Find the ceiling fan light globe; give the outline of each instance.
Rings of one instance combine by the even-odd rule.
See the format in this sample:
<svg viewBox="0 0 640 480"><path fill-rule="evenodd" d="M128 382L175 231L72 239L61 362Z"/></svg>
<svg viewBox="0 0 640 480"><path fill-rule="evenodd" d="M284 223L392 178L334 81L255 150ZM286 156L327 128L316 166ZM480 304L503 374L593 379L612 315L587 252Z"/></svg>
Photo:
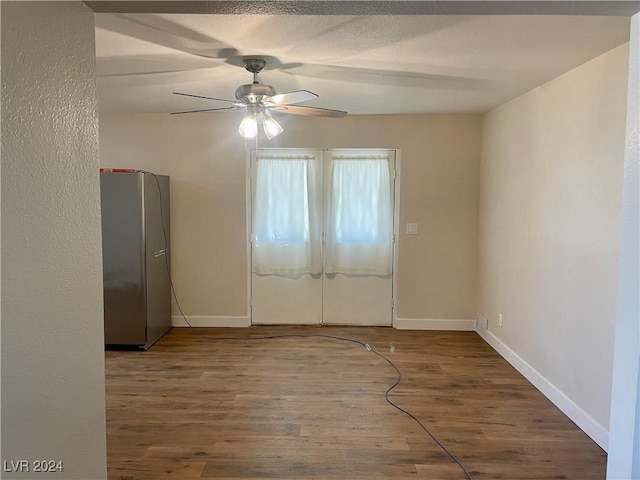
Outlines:
<svg viewBox="0 0 640 480"><path fill-rule="evenodd" d="M278 135L283 132L283 128L275 119L270 116L266 116L264 120L263 127L266 135L268 139L270 139Z"/></svg>
<svg viewBox="0 0 640 480"><path fill-rule="evenodd" d="M248 139L255 138L258 130L257 125L257 121L255 115L249 114L244 117L239 126L238 130L241 136Z"/></svg>

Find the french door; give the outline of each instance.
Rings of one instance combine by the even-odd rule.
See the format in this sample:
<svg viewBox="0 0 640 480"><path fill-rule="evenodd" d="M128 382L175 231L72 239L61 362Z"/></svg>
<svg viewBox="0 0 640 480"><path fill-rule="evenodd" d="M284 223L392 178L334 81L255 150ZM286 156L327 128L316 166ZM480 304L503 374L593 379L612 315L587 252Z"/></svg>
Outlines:
<svg viewBox="0 0 640 480"><path fill-rule="evenodd" d="M395 150L274 150L254 150L251 155L251 196L252 212L251 235L251 300L253 324L318 324L391 325L393 305L393 252L394 244Z"/></svg>

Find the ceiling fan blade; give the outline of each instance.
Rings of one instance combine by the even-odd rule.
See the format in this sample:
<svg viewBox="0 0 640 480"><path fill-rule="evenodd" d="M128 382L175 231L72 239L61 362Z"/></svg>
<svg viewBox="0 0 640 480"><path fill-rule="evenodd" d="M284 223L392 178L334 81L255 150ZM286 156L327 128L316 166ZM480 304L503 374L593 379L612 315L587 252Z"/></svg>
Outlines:
<svg viewBox="0 0 640 480"><path fill-rule="evenodd" d="M483 88L489 85L490 81L472 76L472 71L457 67L453 72L450 68L446 71L436 65L423 65L429 72L387 70L348 66L315 64L305 63L304 65L287 70L283 70L282 73L289 75L319 78L335 81L343 81L358 84L367 84L383 86L393 86L415 88L435 88L451 90L464 90L474 88Z"/></svg>
<svg viewBox="0 0 640 480"><path fill-rule="evenodd" d="M263 99L264 102L271 102L278 106L288 104L292 104L299 103L317 98L318 98L318 95L312 92L305 90L300 90L274 95Z"/></svg>
<svg viewBox="0 0 640 480"><path fill-rule="evenodd" d="M284 105L281 106L276 106L273 110L280 113L294 114L296 115L313 116L337 118L341 118L347 115L347 111L343 111L306 106Z"/></svg>
<svg viewBox="0 0 640 480"><path fill-rule="evenodd" d="M174 112L170 112L171 115L182 114L193 113L210 112L214 111L233 110L239 110L242 108L237 106L233 106L231 107L215 108L207 109L193 110Z"/></svg>
<svg viewBox="0 0 640 480"><path fill-rule="evenodd" d="M96 15L96 28L114 32L181 52L214 60L223 59L239 54L236 49L222 41L201 33L172 19L168 16L157 14L120 14L115 13Z"/></svg>
<svg viewBox="0 0 640 480"><path fill-rule="evenodd" d="M232 103L239 107L244 105L239 102L235 100L231 100L223 99L212 97L191 94L179 92L173 92L173 94L191 97L219 101L225 102Z"/></svg>

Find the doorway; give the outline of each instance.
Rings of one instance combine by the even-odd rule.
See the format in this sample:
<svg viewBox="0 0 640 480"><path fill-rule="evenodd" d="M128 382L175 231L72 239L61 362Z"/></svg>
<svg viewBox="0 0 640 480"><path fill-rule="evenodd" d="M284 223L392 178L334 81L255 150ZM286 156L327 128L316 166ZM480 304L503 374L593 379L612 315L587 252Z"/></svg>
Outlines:
<svg viewBox="0 0 640 480"><path fill-rule="evenodd" d="M251 224L250 242L251 260L251 306L252 324L331 324L391 326L393 317L394 227L396 188L396 150L368 149L266 149L252 151L250 160Z"/></svg>

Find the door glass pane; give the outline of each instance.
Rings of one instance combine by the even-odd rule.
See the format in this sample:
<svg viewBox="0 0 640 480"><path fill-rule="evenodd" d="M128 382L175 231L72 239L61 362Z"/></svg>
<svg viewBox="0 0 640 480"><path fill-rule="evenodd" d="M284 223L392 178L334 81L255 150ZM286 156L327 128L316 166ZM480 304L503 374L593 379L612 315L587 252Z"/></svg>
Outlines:
<svg viewBox="0 0 640 480"><path fill-rule="evenodd" d="M318 222L317 181L317 161L314 156L304 155L264 155L258 157L256 172L256 184L254 202L253 241L253 272L263 274L298 275L306 273L319 273L321 269L320 235Z"/></svg>
<svg viewBox="0 0 640 480"><path fill-rule="evenodd" d="M331 165L326 218L326 239L324 272L329 273L387 275L391 274L392 258L392 221L390 180L388 155L372 155L354 156L334 156Z"/></svg>

